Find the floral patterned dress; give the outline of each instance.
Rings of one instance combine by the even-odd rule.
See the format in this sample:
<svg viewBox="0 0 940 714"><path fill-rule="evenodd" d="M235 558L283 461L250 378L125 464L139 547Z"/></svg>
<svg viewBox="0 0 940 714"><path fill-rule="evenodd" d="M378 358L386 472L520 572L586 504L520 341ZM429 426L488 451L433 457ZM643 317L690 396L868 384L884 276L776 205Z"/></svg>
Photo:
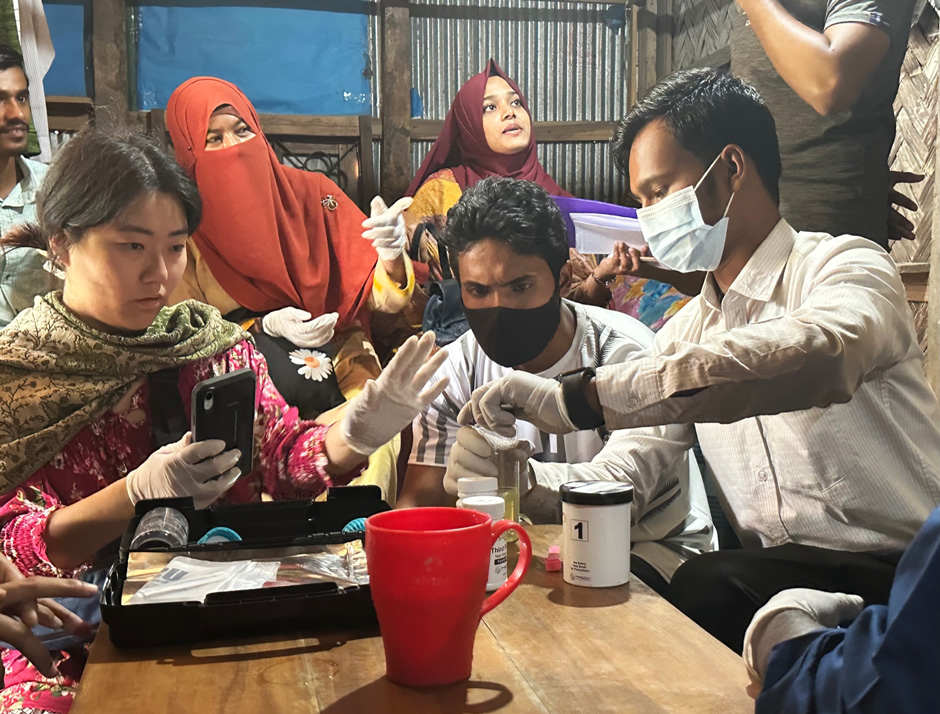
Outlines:
<svg viewBox="0 0 940 714"><path fill-rule="evenodd" d="M81 571L60 571L47 557L44 536L47 521L52 511L75 503L118 480L143 463L155 449L151 432L148 383L144 382L113 410L84 428L61 451L18 488L0 497L0 549L26 575L70 577ZM263 356L246 340L223 353L182 367L177 388L188 413L192 391L201 380L248 366L256 375L255 465L251 473L240 479L219 501L231 503L258 502L263 491L278 500L312 498L334 484L345 484L360 473L356 471L333 481L326 472L325 436L328 428L299 418L296 408L289 407L270 381ZM0 692L0 712L48 712L67 714L85 662L87 646L74 648L53 657L62 676L51 680L43 676L17 651L3 648L4 687Z"/></svg>
<svg viewBox="0 0 940 714"><path fill-rule="evenodd" d="M619 276L610 289L612 294L611 304L613 309L636 318L655 332L662 328L664 324L692 299L669 284L650 279L633 276Z"/></svg>

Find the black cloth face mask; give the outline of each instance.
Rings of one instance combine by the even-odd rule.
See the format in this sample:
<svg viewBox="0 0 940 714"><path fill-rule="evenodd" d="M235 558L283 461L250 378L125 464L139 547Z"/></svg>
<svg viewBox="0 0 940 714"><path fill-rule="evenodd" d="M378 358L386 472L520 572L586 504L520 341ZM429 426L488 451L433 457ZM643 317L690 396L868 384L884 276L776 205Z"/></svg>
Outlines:
<svg viewBox="0 0 940 714"><path fill-rule="evenodd" d="M478 343L486 355L496 363L506 367L516 367L535 359L547 347L559 326L561 314L561 298L557 291L544 305L535 308L523 309L500 307L472 309L464 308L468 323Z"/></svg>

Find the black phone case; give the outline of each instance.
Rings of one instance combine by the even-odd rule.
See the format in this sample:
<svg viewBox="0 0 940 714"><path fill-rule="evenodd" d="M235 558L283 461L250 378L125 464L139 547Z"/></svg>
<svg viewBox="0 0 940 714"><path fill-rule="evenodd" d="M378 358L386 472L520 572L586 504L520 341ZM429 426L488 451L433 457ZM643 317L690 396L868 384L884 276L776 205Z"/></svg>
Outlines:
<svg viewBox="0 0 940 714"><path fill-rule="evenodd" d="M226 450L238 448L242 455L237 465L244 476L252 470L253 458L256 377L252 370L245 368L205 380L196 385L192 393L192 429L194 442L217 438L226 442Z"/></svg>

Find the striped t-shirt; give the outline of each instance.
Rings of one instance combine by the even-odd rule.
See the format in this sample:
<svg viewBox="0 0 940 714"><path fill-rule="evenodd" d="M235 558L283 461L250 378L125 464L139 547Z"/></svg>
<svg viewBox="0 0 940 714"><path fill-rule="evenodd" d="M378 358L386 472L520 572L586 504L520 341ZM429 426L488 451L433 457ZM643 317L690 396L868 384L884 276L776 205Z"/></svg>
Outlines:
<svg viewBox="0 0 940 714"><path fill-rule="evenodd" d="M655 567L667 580L686 557L711 548L712 528L699 472L693 465L695 483L690 486L688 457L676 458L671 426L617 431L611 436L602 430L576 432L560 436L541 432L529 422L516 421L517 437L528 441L535 449L530 461L537 484L522 497L521 510L536 523L560 522L559 486L567 481L584 480L630 481L636 487L633 531L634 551ZM514 371L490 360L479 346L471 330L444 348L449 357L437 374L451 378L445 391L418 416L413 425L414 444L409 463L445 468L458 429L457 414L470 398L473 390ZM653 344L653 333L640 322L624 314L566 301L562 304L574 313L577 323L571 347L556 364L536 376L551 378L567 371L619 362Z"/></svg>

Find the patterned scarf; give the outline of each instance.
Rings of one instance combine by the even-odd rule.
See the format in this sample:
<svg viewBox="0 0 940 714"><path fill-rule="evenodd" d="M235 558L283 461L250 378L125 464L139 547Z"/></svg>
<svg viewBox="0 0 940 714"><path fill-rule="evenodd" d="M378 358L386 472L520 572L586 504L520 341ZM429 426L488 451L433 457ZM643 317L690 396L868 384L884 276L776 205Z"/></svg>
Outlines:
<svg viewBox="0 0 940 714"><path fill-rule="evenodd" d="M217 309L192 300L161 310L143 335L130 337L103 333L88 327L63 305L61 292L53 292L38 300L33 308L21 312L0 334L0 493L14 489L44 465L81 430L117 404L138 379L160 370L191 363L226 351L250 336L236 325L223 320Z"/></svg>

